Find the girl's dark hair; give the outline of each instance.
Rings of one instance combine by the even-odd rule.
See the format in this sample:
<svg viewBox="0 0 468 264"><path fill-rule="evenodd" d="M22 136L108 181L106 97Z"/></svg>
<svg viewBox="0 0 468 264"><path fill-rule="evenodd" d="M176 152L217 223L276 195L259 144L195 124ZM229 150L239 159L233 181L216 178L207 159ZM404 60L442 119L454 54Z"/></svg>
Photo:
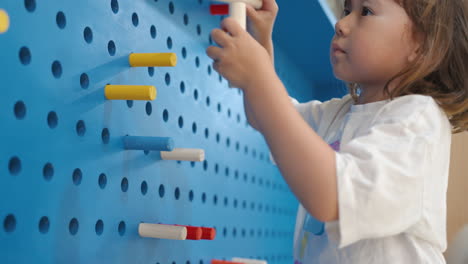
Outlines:
<svg viewBox="0 0 468 264"><path fill-rule="evenodd" d="M413 23L413 36L420 36L421 42L418 57L410 64L387 82L383 92L391 99L401 96L412 94L419 94L431 96L445 112L449 119L452 126L452 133L468 131L468 0L399 0L399 4L403 7ZM356 101L358 85L351 82L348 86L351 95ZM389 84L397 81L395 88L389 91Z"/></svg>

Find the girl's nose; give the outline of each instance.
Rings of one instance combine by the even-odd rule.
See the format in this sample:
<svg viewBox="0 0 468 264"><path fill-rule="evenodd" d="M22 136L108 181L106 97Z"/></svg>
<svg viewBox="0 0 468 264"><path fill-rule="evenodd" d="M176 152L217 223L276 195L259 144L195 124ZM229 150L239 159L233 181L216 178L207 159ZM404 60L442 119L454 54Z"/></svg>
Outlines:
<svg viewBox="0 0 468 264"><path fill-rule="evenodd" d="M346 37L344 36L348 35L349 31L348 27L345 23L345 21L346 17L345 17L341 19L335 24L335 34L340 37Z"/></svg>

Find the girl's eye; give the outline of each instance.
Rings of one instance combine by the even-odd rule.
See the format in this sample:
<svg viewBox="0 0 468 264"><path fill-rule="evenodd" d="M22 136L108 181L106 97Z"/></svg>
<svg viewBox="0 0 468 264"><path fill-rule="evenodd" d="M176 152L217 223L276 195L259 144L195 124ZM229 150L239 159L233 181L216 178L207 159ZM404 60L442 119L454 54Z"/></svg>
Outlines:
<svg viewBox="0 0 468 264"><path fill-rule="evenodd" d="M343 12L342 16L344 16L342 17L346 16L350 14L350 11L348 9L344 9Z"/></svg>
<svg viewBox="0 0 468 264"><path fill-rule="evenodd" d="M371 10L369 8L365 7L364 6L361 14L362 15L364 16L371 15L373 14Z"/></svg>

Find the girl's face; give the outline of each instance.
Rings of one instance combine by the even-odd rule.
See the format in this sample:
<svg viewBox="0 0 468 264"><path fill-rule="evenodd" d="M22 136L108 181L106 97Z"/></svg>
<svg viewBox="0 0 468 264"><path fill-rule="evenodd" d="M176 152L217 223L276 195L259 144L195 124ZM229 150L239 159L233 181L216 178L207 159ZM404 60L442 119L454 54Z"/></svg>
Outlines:
<svg viewBox="0 0 468 264"><path fill-rule="evenodd" d="M401 70L416 55L417 46L411 35L412 23L404 9L394 0L346 0L343 18L336 23L334 36L332 41L330 54L335 76L344 81L358 83L362 87L368 86L383 85Z"/></svg>

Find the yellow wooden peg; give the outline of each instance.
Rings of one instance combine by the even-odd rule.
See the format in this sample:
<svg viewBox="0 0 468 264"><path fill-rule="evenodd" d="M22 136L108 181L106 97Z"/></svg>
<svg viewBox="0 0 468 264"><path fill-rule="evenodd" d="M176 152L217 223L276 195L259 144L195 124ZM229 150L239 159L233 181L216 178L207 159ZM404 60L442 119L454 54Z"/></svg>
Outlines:
<svg viewBox="0 0 468 264"><path fill-rule="evenodd" d="M154 100L156 97L156 89L154 86L146 85L106 85L105 90L105 95L106 99L111 100Z"/></svg>
<svg viewBox="0 0 468 264"><path fill-rule="evenodd" d="M3 33L5 33L9 28L10 22L8 13L5 10L1 9L0 10L0 34Z"/></svg>
<svg viewBox="0 0 468 264"><path fill-rule="evenodd" d="M177 55L174 53L133 53L129 55L129 64L133 67L172 67L176 66L177 62Z"/></svg>

